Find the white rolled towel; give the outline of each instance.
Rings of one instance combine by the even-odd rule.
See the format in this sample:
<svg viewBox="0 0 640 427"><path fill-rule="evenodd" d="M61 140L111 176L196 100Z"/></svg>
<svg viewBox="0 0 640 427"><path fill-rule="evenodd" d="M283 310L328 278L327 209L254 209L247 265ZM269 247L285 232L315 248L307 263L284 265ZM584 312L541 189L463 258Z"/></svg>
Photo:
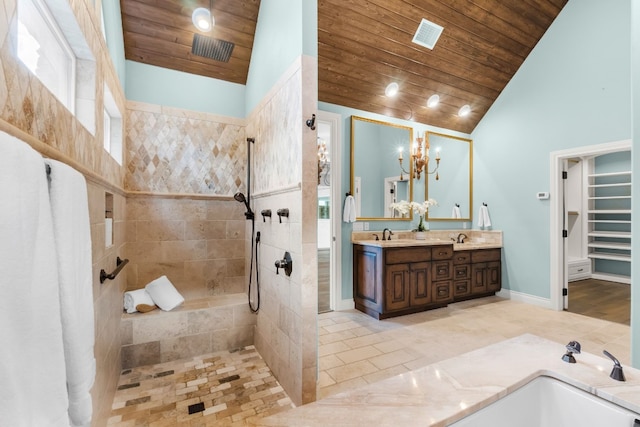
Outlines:
<svg viewBox="0 0 640 427"><path fill-rule="evenodd" d="M125 292L124 297L124 309L129 313L133 313L138 311L136 308L138 305L143 304L151 306L155 305L153 300L145 288L132 291Z"/></svg>
<svg viewBox="0 0 640 427"><path fill-rule="evenodd" d="M184 302L184 298L176 289L166 276L162 276L157 279L147 284L145 288L148 293L155 304L163 310L165 311L169 311L179 306Z"/></svg>

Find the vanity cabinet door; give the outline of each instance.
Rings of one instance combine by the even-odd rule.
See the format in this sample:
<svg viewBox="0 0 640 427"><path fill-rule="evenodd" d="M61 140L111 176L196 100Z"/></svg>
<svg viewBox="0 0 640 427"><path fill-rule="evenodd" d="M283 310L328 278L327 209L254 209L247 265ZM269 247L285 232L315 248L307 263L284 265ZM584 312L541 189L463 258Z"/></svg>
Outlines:
<svg viewBox="0 0 640 427"><path fill-rule="evenodd" d="M430 271L430 262L422 262L420 263L412 263L410 266L411 288L411 305L414 306L424 305L431 302Z"/></svg>
<svg viewBox="0 0 640 427"><path fill-rule="evenodd" d="M356 307L368 313L378 313L382 312L383 290L383 277L382 250L379 248L367 246L354 245L354 265L353 274L354 300Z"/></svg>
<svg viewBox="0 0 640 427"><path fill-rule="evenodd" d="M487 291L490 292L498 292L501 288L501 262L499 261L487 262L486 272L485 270L486 277Z"/></svg>
<svg viewBox="0 0 640 427"><path fill-rule="evenodd" d="M386 266L385 282L384 285L385 290L384 307L385 311L391 311L409 308L411 303L410 293L411 273L409 264L393 264Z"/></svg>

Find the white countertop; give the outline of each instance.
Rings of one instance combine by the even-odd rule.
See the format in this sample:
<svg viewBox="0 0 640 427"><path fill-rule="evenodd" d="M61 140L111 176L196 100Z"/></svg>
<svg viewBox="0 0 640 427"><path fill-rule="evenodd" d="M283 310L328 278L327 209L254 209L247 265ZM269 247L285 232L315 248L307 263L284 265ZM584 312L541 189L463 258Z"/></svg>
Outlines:
<svg viewBox="0 0 640 427"><path fill-rule="evenodd" d="M353 241L353 244L385 248L394 247L405 247L428 246L451 245L453 243L454 251L471 250L481 249L498 248L503 246L499 243L486 243L475 242L455 243L451 241L435 239L424 239L426 240L410 239L380 240L370 239L372 240L359 240Z"/></svg>
<svg viewBox="0 0 640 427"><path fill-rule="evenodd" d="M494 402L539 376L546 375L563 381L640 414L640 371L626 366L624 370L627 382L618 382L609 377L613 363L607 358L585 352L574 355L578 363L570 364L560 360L566 351L564 345L529 334L524 335L495 344L357 389L328 397L322 400L256 421L258 426L360 426L364 425L387 426L446 426Z"/></svg>

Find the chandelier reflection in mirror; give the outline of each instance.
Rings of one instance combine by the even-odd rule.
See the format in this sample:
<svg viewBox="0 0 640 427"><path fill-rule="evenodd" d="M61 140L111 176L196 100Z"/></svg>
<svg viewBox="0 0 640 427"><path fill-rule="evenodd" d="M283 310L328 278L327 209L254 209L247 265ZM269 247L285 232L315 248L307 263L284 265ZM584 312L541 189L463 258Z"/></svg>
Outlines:
<svg viewBox="0 0 640 427"><path fill-rule="evenodd" d="M322 185L329 186L330 184L330 159L329 154L326 143L322 138L317 138L317 145L318 167L318 185Z"/></svg>
<svg viewBox="0 0 640 427"><path fill-rule="evenodd" d="M438 171L441 158L439 149L436 149L436 158L435 156L436 166L432 171L429 171L429 162L430 158L429 156L430 144L424 137L424 132L421 137L419 132L418 136L412 147L410 155L410 160L413 165L413 178L419 180L423 172L426 174L436 174L435 179L439 181L439 176ZM398 159L402 173L401 174L401 181L403 178L402 172L403 173L409 175L410 173L403 168L403 148L399 147L399 155Z"/></svg>

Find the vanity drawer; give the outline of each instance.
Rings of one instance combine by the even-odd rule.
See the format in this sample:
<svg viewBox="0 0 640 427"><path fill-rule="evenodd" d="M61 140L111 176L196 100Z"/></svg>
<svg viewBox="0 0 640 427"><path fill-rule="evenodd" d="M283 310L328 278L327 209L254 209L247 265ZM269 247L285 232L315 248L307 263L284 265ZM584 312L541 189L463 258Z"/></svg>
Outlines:
<svg viewBox="0 0 640 427"><path fill-rule="evenodd" d="M469 295L471 294L471 291L470 280L454 280L453 285L453 292L454 298L458 297L457 298Z"/></svg>
<svg viewBox="0 0 640 427"><path fill-rule="evenodd" d="M432 247L432 260L448 260L452 258L453 254L453 245L447 245L439 246L440 245Z"/></svg>
<svg viewBox="0 0 640 427"><path fill-rule="evenodd" d="M385 264L392 264L407 263L428 261L431 260L431 247L411 247L409 248L390 248L385 250Z"/></svg>
<svg viewBox="0 0 640 427"><path fill-rule="evenodd" d="M472 263L486 262L491 261L501 261L501 248L496 249L484 249L476 250L471 253L471 259Z"/></svg>
<svg viewBox="0 0 640 427"><path fill-rule="evenodd" d="M434 303L442 303L449 302L453 300L453 282L450 280L447 281L435 282L432 285L432 297Z"/></svg>
<svg viewBox="0 0 640 427"><path fill-rule="evenodd" d="M471 262L471 251L455 251L453 254L453 261L454 265L463 264L470 264Z"/></svg>
<svg viewBox="0 0 640 427"><path fill-rule="evenodd" d="M447 280L452 279L452 273L453 267L452 262L448 260L444 261L440 260L441 261L433 261L431 264L432 271L431 272L431 277L433 281Z"/></svg>
<svg viewBox="0 0 640 427"><path fill-rule="evenodd" d="M471 275L471 266L470 264L460 265L455 265L454 263L454 279L457 280L466 279L470 279Z"/></svg>

